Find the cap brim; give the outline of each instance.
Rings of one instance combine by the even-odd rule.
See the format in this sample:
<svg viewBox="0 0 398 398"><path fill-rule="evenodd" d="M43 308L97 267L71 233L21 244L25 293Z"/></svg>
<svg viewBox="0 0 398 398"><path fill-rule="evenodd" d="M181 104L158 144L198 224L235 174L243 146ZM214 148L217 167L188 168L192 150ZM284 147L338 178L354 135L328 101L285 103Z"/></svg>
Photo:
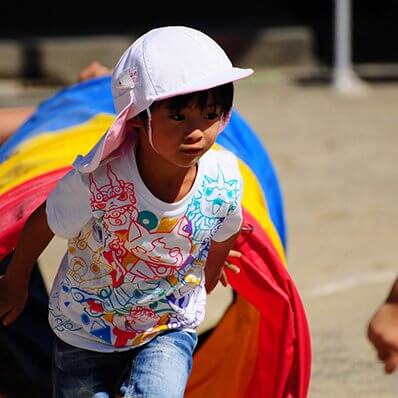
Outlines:
<svg viewBox="0 0 398 398"><path fill-rule="evenodd" d="M180 95L201 91L205 90L242 79L247 77L253 74L253 70L250 68L245 69L241 68L233 67L229 69L215 74L214 74L209 77L196 82L194 82L190 85L186 85L180 90L176 89L175 91L164 94L160 94L151 99L154 101L156 101L165 99Z"/></svg>

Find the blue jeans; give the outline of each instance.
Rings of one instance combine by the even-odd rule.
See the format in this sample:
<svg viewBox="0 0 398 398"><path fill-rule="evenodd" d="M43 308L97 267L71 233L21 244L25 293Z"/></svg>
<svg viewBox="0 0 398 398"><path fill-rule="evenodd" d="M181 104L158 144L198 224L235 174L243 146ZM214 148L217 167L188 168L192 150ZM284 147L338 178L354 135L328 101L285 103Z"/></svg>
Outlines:
<svg viewBox="0 0 398 398"><path fill-rule="evenodd" d="M119 390L124 398L183 398L187 381L191 371L193 353L198 339L196 333L176 330L160 334L144 345L128 351L109 353L103 353L86 350L74 347L56 338L54 345L53 368L53 398L107 398L114 397ZM119 389L123 382L122 390Z"/></svg>

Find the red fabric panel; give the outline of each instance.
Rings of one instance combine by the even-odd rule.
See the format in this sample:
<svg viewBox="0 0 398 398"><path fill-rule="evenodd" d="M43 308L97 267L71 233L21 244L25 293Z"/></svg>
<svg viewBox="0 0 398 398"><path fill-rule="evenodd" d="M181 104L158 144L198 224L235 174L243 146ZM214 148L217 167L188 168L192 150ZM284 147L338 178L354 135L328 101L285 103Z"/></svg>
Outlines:
<svg viewBox="0 0 398 398"><path fill-rule="evenodd" d="M242 258L233 261L240 266L241 271L237 276L229 271L228 278L233 288L261 312L260 328L258 336L258 342L259 350L254 371L245 397L300 398L307 398L311 368L311 348L309 327L305 311L294 283L287 270L281 262L267 235L258 222L244 209L244 226L249 225L253 227L252 232L242 232L235 247L242 253Z"/></svg>
<svg viewBox="0 0 398 398"><path fill-rule="evenodd" d="M0 260L13 250L15 246L23 226L30 214L44 202L55 185L71 168L70 166L55 170L27 181L0 195Z"/></svg>

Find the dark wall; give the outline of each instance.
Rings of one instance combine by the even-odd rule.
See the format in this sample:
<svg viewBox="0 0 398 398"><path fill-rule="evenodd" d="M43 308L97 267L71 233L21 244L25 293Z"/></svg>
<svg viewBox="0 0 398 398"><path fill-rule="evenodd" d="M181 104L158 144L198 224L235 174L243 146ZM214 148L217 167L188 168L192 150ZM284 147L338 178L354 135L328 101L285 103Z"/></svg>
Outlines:
<svg viewBox="0 0 398 398"><path fill-rule="evenodd" d="M354 62L398 62L398 0L355 0L351 2L353 6L352 12L353 20L352 42L353 58ZM334 15L334 8L335 2L331 0L308 0L310 1L299 2L291 1L290 11L305 25L312 27L314 31L316 39L316 52L319 58L326 63L330 63L333 55Z"/></svg>
<svg viewBox="0 0 398 398"><path fill-rule="evenodd" d="M29 35L53 35L107 33L124 33L142 31L162 25L185 25L206 27L253 28L272 25L289 24L293 16L289 10L288 0L266 1L245 1L238 7L230 0L233 5L229 5L219 0L202 0L178 2L174 1L143 1L131 0L127 2L115 1L99 1L95 7L92 2L82 1L77 7L70 2L57 2L48 7L32 4L26 4L21 11L20 6L8 0L7 4L1 5L2 22L0 26L0 35L19 37ZM112 4L114 8L107 7L105 3ZM19 19L20 23L16 24Z"/></svg>
<svg viewBox="0 0 398 398"><path fill-rule="evenodd" d="M141 33L156 26L181 24L203 29L248 30L277 26L304 25L311 27L315 35L316 54L321 61L330 64L333 54L333 22L334 0L324 0L288 1L290 0L240 1L239 8L234 1L229 5L221 1L198 1L193 2L159 1L146 1L112 2L113 9L104 1L97 4L90 2L55 2L45 6L32 1L24 5L9 0L1 5L0 38L28 38L32 36L52 36L94 34L112 34ZM398 0L354 0L353 5L353 56L355 62L398 62Z"/></svg>

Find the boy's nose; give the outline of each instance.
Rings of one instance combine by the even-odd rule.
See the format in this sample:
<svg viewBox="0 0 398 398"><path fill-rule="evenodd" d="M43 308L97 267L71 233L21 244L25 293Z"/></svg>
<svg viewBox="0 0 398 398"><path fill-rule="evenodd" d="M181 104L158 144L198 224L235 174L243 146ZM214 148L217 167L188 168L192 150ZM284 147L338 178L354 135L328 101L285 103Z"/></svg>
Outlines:
<svg viewBox="0 0 398 398"><path fill-rule="evenodd" d="M184 138L184 142L189 143L195 143L201 140L203 136L203 131L199 128L194 128L196 129L191 129L187 131Z"/></svg>

